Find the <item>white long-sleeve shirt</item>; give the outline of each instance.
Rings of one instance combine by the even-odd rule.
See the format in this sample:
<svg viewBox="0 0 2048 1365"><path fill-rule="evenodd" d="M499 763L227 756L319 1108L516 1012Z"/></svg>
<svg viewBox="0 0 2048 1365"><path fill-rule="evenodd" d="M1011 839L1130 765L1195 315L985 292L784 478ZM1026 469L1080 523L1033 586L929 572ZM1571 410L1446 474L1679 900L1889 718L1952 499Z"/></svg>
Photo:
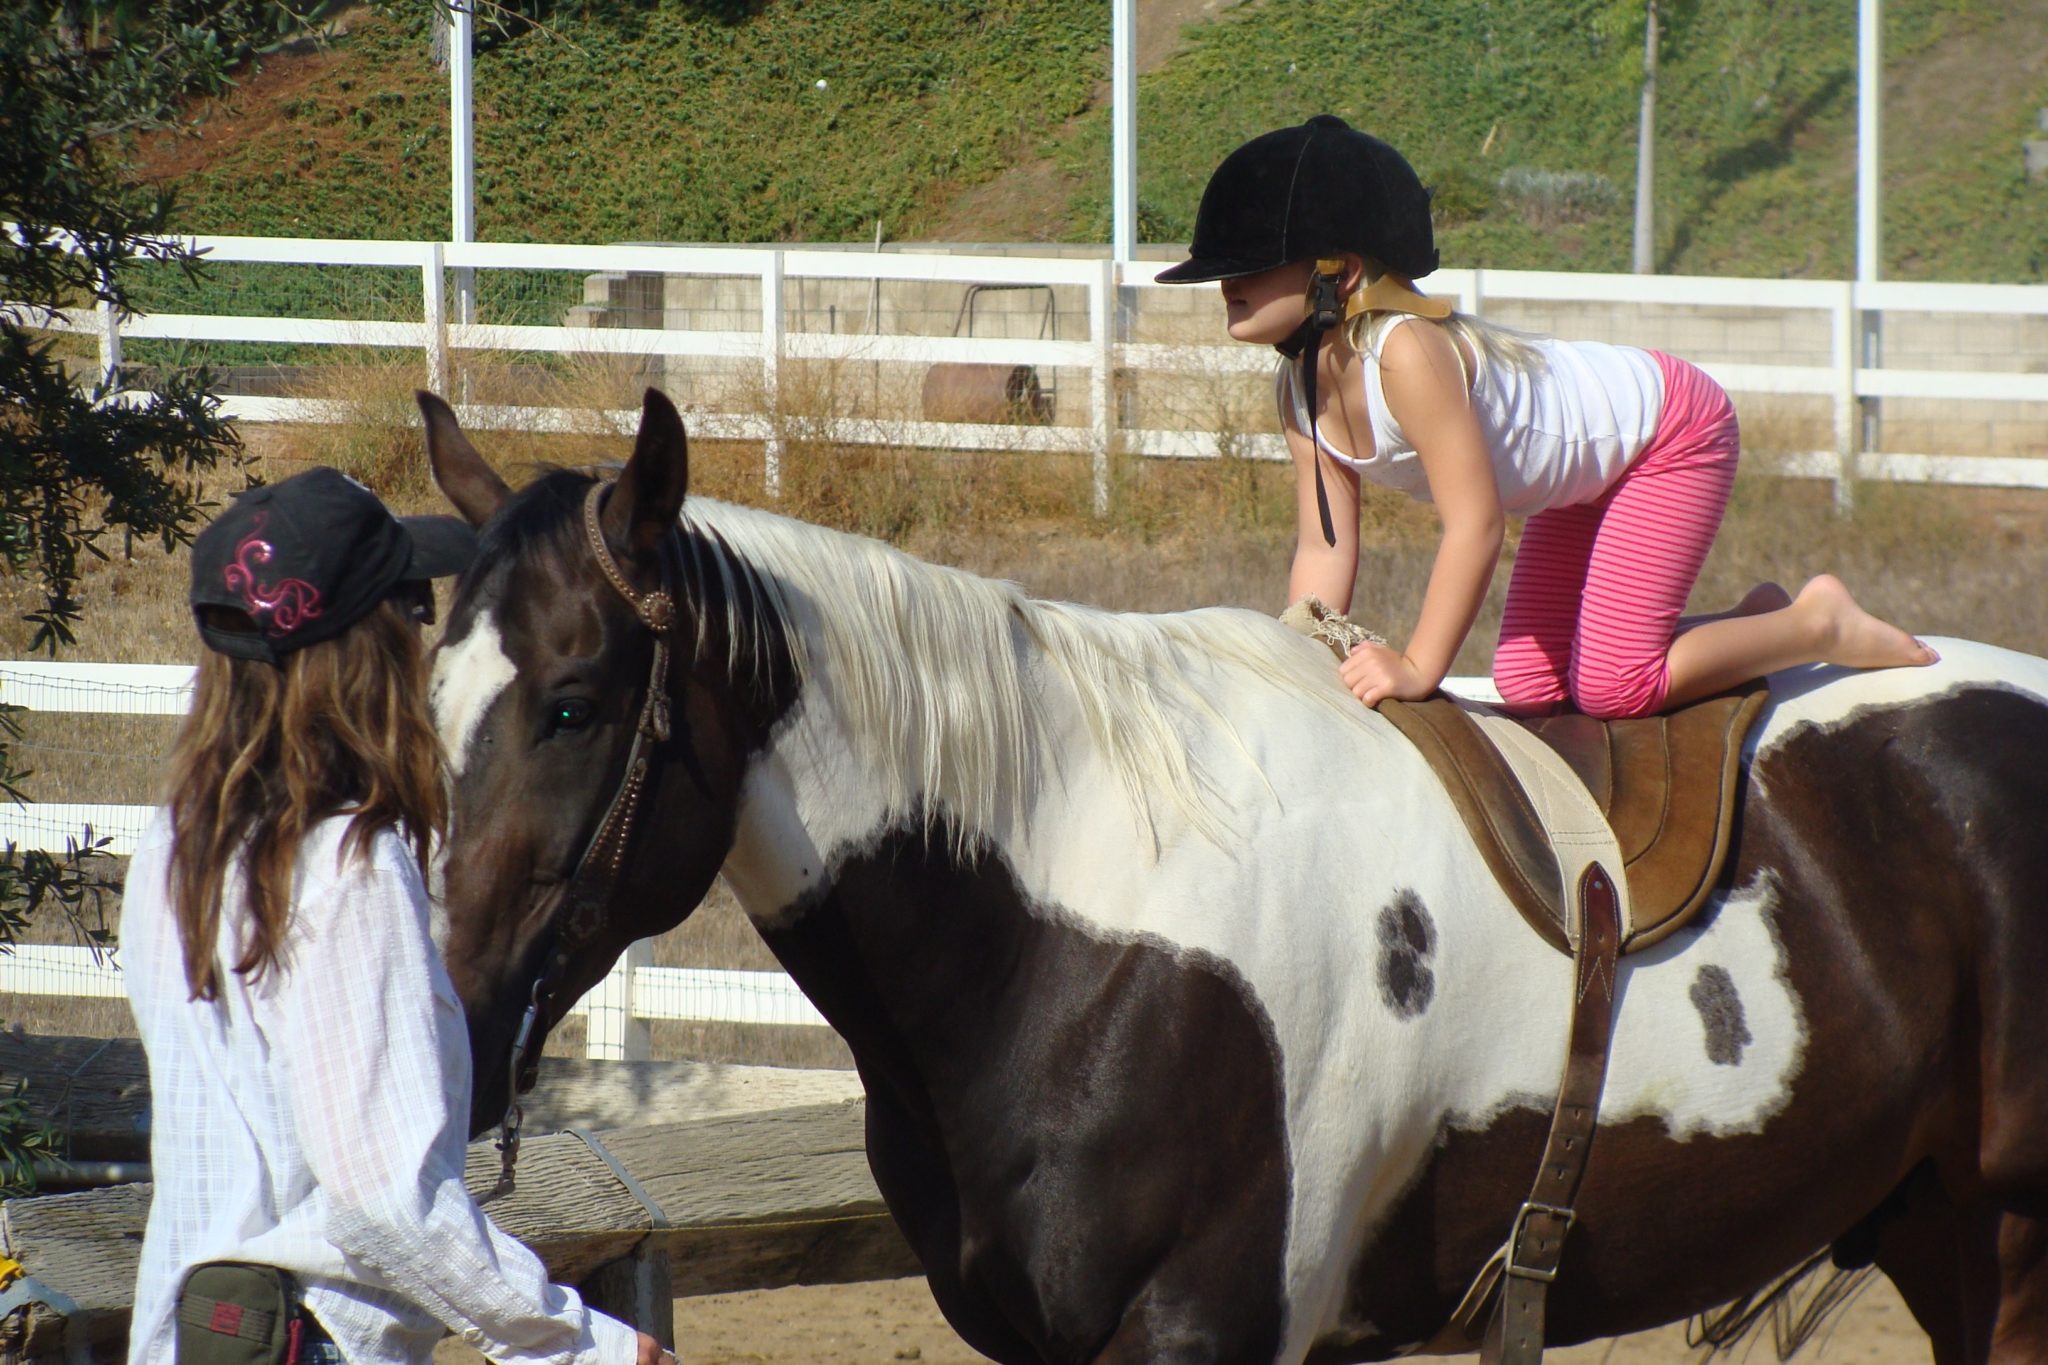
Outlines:
<svg viewBox="0 0 2048 1365"><path fill-rule="evenodd" d="M169 818L160 813L131 864L120 928L125 980L148 1058L153 1099L152 1167L155 1185L134 1299L128 1365L173 1365L175 1295L191 1265L220 1259L266 1262L294 1273L309 1308L352 1365L414 1365L451 1329L493 1360L561 1365L634 1365L634 1329L586 1307L572 1290L551 1284L539 1259L489 1220L462 1184L471 1073L463 1011L431 938L428 896L402 839L386 830L361 857L339 862L346 819L328 819L309 835L299 854L285 961L253 986L230 970L241 935L241 873L231 874L223 904L218 1001L191 1000L167 884Z"/></svg>

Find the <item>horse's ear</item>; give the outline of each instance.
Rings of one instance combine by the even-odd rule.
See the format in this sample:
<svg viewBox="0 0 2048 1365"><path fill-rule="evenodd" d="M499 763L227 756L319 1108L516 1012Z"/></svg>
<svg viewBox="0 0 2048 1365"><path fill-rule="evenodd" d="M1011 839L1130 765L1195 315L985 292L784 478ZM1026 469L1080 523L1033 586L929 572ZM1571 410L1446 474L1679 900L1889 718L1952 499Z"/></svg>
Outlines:
<svg viewBox="0 0 2048 1365"><path fill-rule="evenodd" d="M688 478L687 438L680 413L665 395L651 387L644 392L641 422L632 455L620 475L617 487L604 505L604 529L610 538L629 547L636 556L652 554L677 523L686 494Z"/></svg>
<svg viewBox="0 0 2048 1365"><path fill-rule="evenodd" d="M424 421L426 444L435 483L462 516L473 526L482 527L510 494L510 488L485 461L460 428L455 413L440 397L421 389L415 393Z"/></svg>

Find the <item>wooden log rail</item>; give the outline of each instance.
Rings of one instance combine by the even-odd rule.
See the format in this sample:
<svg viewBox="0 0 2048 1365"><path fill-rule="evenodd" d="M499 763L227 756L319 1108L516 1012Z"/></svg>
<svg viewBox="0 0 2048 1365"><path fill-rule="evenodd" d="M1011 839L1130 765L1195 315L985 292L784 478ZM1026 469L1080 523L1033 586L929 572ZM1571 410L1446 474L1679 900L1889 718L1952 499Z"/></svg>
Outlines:
<svg viewBox="0 0 2048 1365"><path fill-rule="evenodd" d="M582 1284L594 1302L667 1339L660 1313L672 1297L799 1284L845 1283L921 1273L872 1182L863 1145L864 1103L855 1099L599 1133L597 1138L658 1207L670 1226L656 1230L653 1217L588 1142L568 1133L529 1139L520 1156L515 1190L493 1197L500 1162L489 1140L471 1144L465 1181L500 1225L536 1251L557 1281ZM21 1362L68 1354L73 1365L121 1359L151 1187L132 1185L16 1200L0 1205L0 1247L39 1280L79 1305L73 1319L33 1303L0 1323L0 1362Z"/></svg>

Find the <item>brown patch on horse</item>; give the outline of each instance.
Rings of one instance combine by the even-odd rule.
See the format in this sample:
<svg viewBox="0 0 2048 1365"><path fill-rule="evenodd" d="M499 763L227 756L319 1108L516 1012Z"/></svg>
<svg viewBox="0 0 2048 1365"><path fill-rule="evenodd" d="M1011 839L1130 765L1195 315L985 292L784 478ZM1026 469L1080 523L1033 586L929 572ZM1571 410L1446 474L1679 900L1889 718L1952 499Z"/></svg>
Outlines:
<svg viewBox="0 0 2048 1365"><path fill-rule="evenodd" d="M1264 1010L1228 963L1148 937L1106 938L1030 897L992 849L956 858L951 839L913 820L837 857L829 888L762 938L855 1052L868 1094L870 1159L879 1187L925 1269L943 1313L971 1346L999 1360L1272 1360L1281 1344L1289 1166L1280 1049ZM1010 989L1022 974L1033 984L1028 994Z"/></svg>
<svg viewBox="0 0 2048 1365"><path fill-rule="evenodd" d="M1409 1021L1424 1014L1434 995L1435 981L1430 962L1436 946L1436 930L1420 897L1411 890L1404 890L1380 912L1377 929L1378 944L1377 977L1382 1000L1398 1018Z"/></svg>
<svg viewBox="0 0 2048 1365"><path fill-rule="evenodd" d="M1740 1064L1743 1051L1753 1040L1744 1018L1743 1007L1733 978L1726 968L1716 964L1705 964L1700 967L1688 995L1700 1017L1704 1030L1707 1057L1716 1065L1735 1066Z"/></svg>

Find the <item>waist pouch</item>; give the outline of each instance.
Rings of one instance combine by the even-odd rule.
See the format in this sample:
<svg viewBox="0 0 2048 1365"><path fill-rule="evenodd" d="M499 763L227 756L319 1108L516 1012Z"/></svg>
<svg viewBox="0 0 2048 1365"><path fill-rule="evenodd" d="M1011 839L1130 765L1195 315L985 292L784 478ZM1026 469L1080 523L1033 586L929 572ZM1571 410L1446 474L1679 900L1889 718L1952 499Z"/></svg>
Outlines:
<svg viewBox="0 0 2048 1365"><path fill-rule="evenodd" d="M242 1262L207 1262L194 1267L185 1280L178 1301L175 1332L175 1365L296 1365L303 1339L304 1321L296 1305L290 1274L276 1267Z"/></svg>

